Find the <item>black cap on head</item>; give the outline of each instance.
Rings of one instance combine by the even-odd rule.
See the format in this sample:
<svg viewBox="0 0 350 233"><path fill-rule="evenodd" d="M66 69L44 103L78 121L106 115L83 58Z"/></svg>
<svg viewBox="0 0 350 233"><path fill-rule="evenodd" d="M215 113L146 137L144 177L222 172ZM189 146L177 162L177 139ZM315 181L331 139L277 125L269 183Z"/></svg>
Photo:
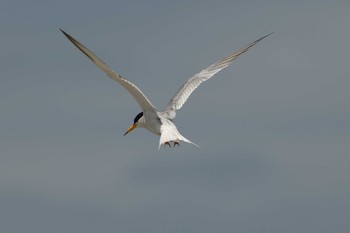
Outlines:
<svg viewBox="0 0 350 233"><path fill-rule="evenodd" d="M138 122L139 119L143 116L143 112L140 112L134 119L134 125L137 121Z"/></svg>

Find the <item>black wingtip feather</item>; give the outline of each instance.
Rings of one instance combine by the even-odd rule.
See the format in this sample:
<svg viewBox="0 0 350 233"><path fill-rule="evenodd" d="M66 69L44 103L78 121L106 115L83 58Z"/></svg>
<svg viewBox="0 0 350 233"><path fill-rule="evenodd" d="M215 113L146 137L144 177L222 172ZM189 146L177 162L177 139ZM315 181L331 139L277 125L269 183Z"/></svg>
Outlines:
<svg viewBox="0 0 350 233"><path fill-rule="evenodd" d="M82 47L89 51L87 48L71 36L67 33L61 29L59 27L59 29L67 38L68 39L83 53L93 62L95 63L95 60L85 51L80 47Z"/></svg>
<svg viewBox="0 0 350 233"><path fill-rule="evenodd" d="M65 31L60 28L59 29L63 34L67 36L68 35Z"/></svg>

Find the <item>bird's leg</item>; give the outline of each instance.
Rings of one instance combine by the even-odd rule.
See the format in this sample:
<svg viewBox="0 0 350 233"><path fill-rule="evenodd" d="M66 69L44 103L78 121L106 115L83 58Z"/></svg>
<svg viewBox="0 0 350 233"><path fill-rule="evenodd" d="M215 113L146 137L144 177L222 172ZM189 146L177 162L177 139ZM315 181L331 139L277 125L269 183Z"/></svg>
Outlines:
<svg viewBox="0 0 350 233"><path fill-rule="evenodd" d="M164 141L164 146L167 145L170 147L171 147L171 143L170 145L169 141L165 142Z"/></svg>
<svg viewBox="0 0 350 233"><path fill-rule="evenodd" d="M180 146L179 142L178 141L174 141L173 144L174 148L176 145Z"/></svg>

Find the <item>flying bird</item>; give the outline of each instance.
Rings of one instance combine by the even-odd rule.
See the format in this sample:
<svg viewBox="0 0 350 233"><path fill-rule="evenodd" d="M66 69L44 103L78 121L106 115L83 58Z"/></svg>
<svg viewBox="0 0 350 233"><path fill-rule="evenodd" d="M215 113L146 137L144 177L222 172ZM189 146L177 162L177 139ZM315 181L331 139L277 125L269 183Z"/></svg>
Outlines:
<svg viewBox="0 0 350 233"><path fill-rule="evenodd" d="M199 72L186 81L171 99L167 105L164 111L158 111L155 107L137 86L117 73L113 71L98 57L78 41L61 29L59 30L83 53L100 69L108 75L112 79L116 81L129 92L140 106L142 111L136 115L131 125L124 134L124 136L136 128L145 128L152 133L160 136L158 151L161 145L167 145L171 147L172 142L173 146L178 145L180 141L192 144L199 147L198 145L185 138L184 136L180 134L173 120L176 115L176 111L180 109L194 90L203 82L211 78L217 73L231 64L234 60L247 51L256 44L271 34L266 35L245 46Z"/></svg>

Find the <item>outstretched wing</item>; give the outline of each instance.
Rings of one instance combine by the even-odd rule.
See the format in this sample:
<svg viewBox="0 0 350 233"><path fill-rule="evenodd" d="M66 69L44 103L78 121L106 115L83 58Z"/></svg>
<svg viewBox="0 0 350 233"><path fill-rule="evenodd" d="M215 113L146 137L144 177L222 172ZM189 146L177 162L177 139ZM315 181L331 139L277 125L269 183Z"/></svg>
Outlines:
<svg viewBox="0 0 350 233"><path fill-rule="evenodd" d="M209 79L216 74L216 73L230 65L236 58L247 51L256 44L263 39L272 34L273 33L264 36L249 44L219 61L213 64L191 77L187 82L183 84L168 104L165 110L169 118L174 118L176 114L175 111L181 108L193 91L203 82Z"/></svg>
<svg viewBox="0 0 350 233"><path fill-rule="evenodd" d="M137 86L132 83L113 71L99 58L83 45L71 36L65 32L61 29L60 29L63 34L82 52L100 69L104 72L112 79L116 81L128 91L134 98L138 103L143 111L146 112L155 112L155 108L152 104L148 99Z"/></svg>

